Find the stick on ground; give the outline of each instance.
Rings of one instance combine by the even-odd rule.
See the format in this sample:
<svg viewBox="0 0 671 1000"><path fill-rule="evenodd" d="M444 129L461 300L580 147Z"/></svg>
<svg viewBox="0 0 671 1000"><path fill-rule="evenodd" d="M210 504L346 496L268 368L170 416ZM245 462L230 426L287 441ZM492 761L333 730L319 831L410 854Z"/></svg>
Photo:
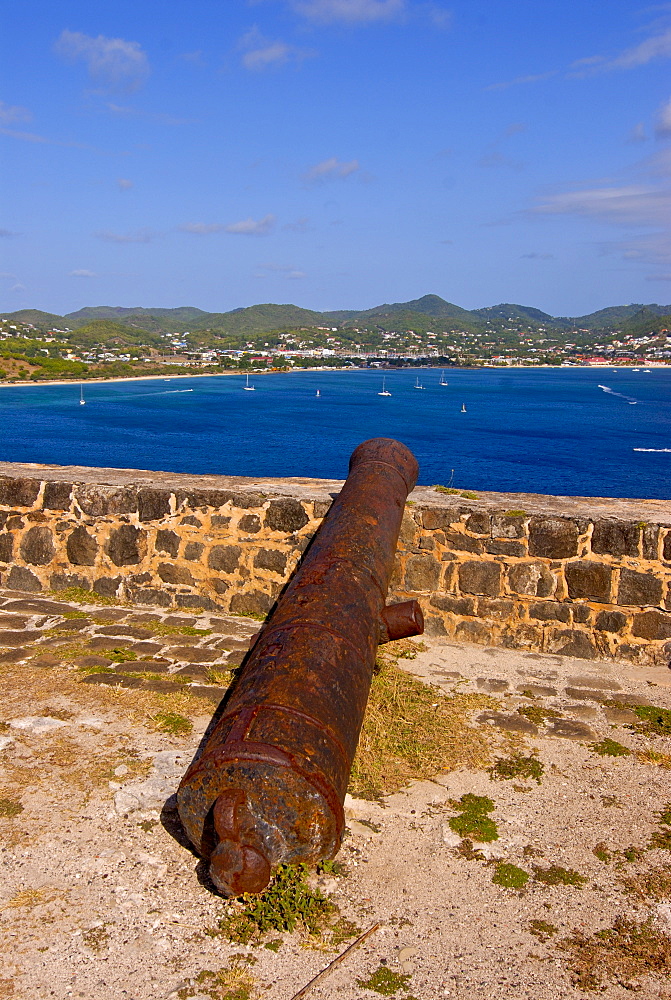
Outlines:
<svg viewBox="0 0 671 1000"><path fill-rule="evenodd" d="M291 998L291 1000L300 1000L316 985L336 968L346 957L351 952L367 939L379 928L380 924L376 923L351 944L337 957L333 961Z"/></svg>

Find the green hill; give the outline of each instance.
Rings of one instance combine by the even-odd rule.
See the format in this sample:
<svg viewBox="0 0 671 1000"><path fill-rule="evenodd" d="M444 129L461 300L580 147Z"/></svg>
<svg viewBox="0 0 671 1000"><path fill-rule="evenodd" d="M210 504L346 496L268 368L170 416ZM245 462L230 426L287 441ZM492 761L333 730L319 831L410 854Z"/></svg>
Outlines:
<svg viewBox="0 0 671 1000"><path fill-rule="evenodd" d="M2 317L10 322L17 322L30 324L41 330L47 330L55 326L61 328L71 325L67 322L65 317L49 313L34 309L24 309L16 311L2 314Z"/></svg>
<svg viewBox="0 0 671 1000"><path fill-rule="evenodd" d="M143 345L161 347L164 342L159 335L144 330L140 330L106 319L99 319L88 323L65 335L64 339L83 347L105 346L109 345L133 347Z"/></svg>
<svg viewBox="0 0 671 1000"><path fill-rule="evenodd" d="M481 317L486 320L515 320L523 322L531 322L539 324L557 325L557 320L549 314L535 308L506 303L496 305L473 310L471 315Z"/></svg>
<svg viewBox="0 0 671 1000"><path fill-rule="evenodd" d="M197 328L211 315L194 307L180 307L172 309L156 308L151 309L140 307L131 308L121 307L97 306L99 307L85 307L64 317L71 329L79 328L93 321L108 320L119 324L153 333L180 333L193 327Z"/></svg>

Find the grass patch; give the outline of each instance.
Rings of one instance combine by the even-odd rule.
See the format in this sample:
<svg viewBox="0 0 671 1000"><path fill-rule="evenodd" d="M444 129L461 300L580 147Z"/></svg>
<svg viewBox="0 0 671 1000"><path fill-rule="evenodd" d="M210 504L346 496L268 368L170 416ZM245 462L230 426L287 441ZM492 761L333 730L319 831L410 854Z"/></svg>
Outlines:
<svg viewBox="0 0 671 1000"><path fill-rule="evenodd" d="M279 865L269 888L259 895L244 894L227 915L219 921L218 930L231 940L242 944L259 943L262 936L269 932L292 932L297 929L313 937L322 935L337 912L335 905L318 889L311 888L307 881L308 869L307 864L295 865Z"/></svg>
<svg viewBox="0 0 671 1000"><path fill-rule="evenodd" d="M653 833L649 846L652 849L656 848L660 849L671 850L671 803L665 805L661 811L655 814L660 829Z"/></svg>
<svg viewBox="0 0 671 1000"><path fill-rule="evenodd" d="M534 881L551 886L558 885L573 886L577 888L582 889L588 881L587 877L573 870L554 865L547 868L543 868L539 866L533 865Z"/></svg>
<svg viewBox="0 0 671 1000"><path fill-rule="evenodd" d="M639 762L659 766L667 769L671 769L671 755L663 753L650 749L636 752L636 757Z"/></svg>
<svg viewBox="0 0 671 1000"><path fill-rule="evenodd" d="M191 985L182 988L177 991L177 996L182 1000L187 1000L195 996L206 996L214 1000L250 1000L259 994L256 988L256 981L247 968L246 956L234 955L224 967L217 971L203 970L196 976Z"/></svg>
<svg viewBox="0 0 671 1000"><path fill-rule="evenodd" d="M508 780L518 778L533 779L540 785L545 766L533 756L526 757L519 755L515 755L509 758L497 758L494 765L488 770L492 780Z"/></svg>
<svg viewBox="0 0 671 1000"><path fill-rule="evenodd" d="M426 779L440 772L447 772L461 766L478 770L489 763L493 734L468 726L473 710L495 705L489 696L477 694L457 694L449 698L401 670L394 661L381 655L378 659L380 670L373 678L366 714L350 779L349 791L354 797L376 799L385 794L397 791L414 779Z"/></svg>
<svg viewBox="0 0 671 1000"><path fill-rule="evenodd" d="M85 619L89 617L85 612L76 610L68 611L60 613L62 617L69 620L80 619Z"/></svg>
<svg viewBox="0 0 671 1000"><path fill-rule="evenodd" d="M496 865L495 872L492 878L492 882L505 888L522 889L530 879L529 873L515 865L510 863L501 862Z"/></svg>
<svg viewBox="0 0 671 1000"><path fill-rule="evenodd" d="M0 818L13 818L18 815L23 811L23 807L20 802L7 798L0 798Z"/></svg>
<svg viewBox="0 0 671 1000"><path fill-rule="evenodd" d="M671 865L655 867L643 872L630 875L622 879L622 884L627 891L643 899L668 900L671 896Z"/></svg>
<svg viewBox="0 0 671 1000"><path fill-rule="evenodd" d="M190 734L193 729L193 724L189 719L175 712L159 712L152 718L156 729L167 734L178 736L185 736Z"/></svg>
<svg viewBox="0 0 671 1000"><path fill-rule="evenodd" d="M511 517L526 517L528 516L526 511L522 509L518 510L512 509L514 510L509 510L504 512L504 516Z"/></svg>
<svg viewBox="0 0 671 1000"><path fill-rule="evenodd" d="M212 634L213 629L198 629L191 626L180 626L174 625L158 620L142 623L141 627L151 631L155 635L163 636L176 635L201 636L206 636Z"/></svg>
<svg viewBox="0 0 671 1000"><path fill-rule="evenodd" d="M109 935L104 924L100 924L82 933L82 940L84 944L96 953L102 952L107 946L109 942Z"/></svg>
<svg viewBox="0 0 671 1000"><path fill-rule="evenodd" d="M543 943L547 942L558 930L557 926L540 919L535 919L530 921L529 926L529 932Z"/></svg>
<svg viewBox="0 0 671 1000"><path fill-rule="evenodd" d="M640 721L631 727L646 735L671 736L671 709L653 706L629 706Z"/></svg>
<svg viewBox="0 0 671 1000"><path fill-rule="evenodd" d="M590 745L589 749L594 753L604 756L618 757L619 756L628 756L632 754L631 750L625 746L609 738L606 738L598 743L594 743Z"/></svg>
<svg viewBox="0 0 671 1000"><path fill-rule="evenodd" d="M557 943L557 948L570 956L569 961L574 986L584 990L604 990L608 982L614 982L626 989L635 990L639 988L636 979L648 975L669 975L671 971L671 938L655 929L652 918L640 923L619 915L615 920L613 926L590 935L578 930Z"/></svg>
<svg viewBox="0 0 671 1000"><path fill-rule="evenodd" d="M138 659L137 653L135 651L125 648L116 648L110 651L105 651L104 656L116 663L130 662Z"/></svg>
<svg viewBox="0 0 671 1000"><path fill-rule="evenodd" d="M458 803L453 803L454 807L461 810L461 814L448 820L451 828L462 837L467 837L476 842L491 842L498 839L498 832L495 822L486 815L495 809L494 802L487 797L467 793L461 797Z"/></svg>
<svg viewBox="0 0 671 1000"><path fill-rule="evenodd" d="M450 495L457 495L469 499L478 499L478 495L471 491L467 491L440 485L434 485L433 489L438 492Z"/></svg>
<svg viewBox="0 0 671 1000"><path fill-rule="evenodd" d="M52 590L47 593L59 600L77 603L104 605L117 605L121 603L118 599L103 596L95 592L78 587L71 587L63 590L56 591Z"/></svg>
<svg viewBox="0 0 671 1000"><path fill-rule="evenodd" d="M381 965L377 970L375 970L367 980L359 979L356 980L357 984L361 987L378 993L385 996L394 996L399 990L408 991L408 984L411 978L409 974L404 975L396 973L391 970L386 966Z"/></svg>
<svg viewBox="0 0 671 1000"><path fill-rule="evenodd" d="M547 719L561 718L563 714L552 709L545 708L539 705L530 705L528 706L522 706L517 709L518 713L536 725L543 725Z"/></svg>

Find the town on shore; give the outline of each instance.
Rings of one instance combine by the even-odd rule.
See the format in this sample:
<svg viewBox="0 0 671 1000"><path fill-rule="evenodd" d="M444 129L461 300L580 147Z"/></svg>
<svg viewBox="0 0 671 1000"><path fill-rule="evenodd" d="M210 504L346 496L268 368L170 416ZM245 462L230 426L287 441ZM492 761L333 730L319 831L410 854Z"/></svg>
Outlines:
<svg viewBox="0 0 671 1000"><path fill-rule="evenodd" d="M259 305L224 313L208 313L195 308L156 309L90 306L65 316L26 309L0 315L0 382L6 384L69 380L108 379L321 368L480 367L612 365L671 365L671 306L633 304L606 308L579 318L554 317L530 307L507 304L470 311L451 304L434 294L419 299L368 310L320 313L290 305Z"/></svg>

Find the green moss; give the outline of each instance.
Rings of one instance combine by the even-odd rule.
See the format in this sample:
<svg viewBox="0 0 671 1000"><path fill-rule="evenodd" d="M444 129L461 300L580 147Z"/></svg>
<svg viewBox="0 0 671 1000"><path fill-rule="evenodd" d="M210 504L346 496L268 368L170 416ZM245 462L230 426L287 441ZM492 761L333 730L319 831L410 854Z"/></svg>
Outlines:
<svg viewBox="0 0 671 1000"><path fill-rule="evenodd" d="M20 802L6 798L0 798L0 818L12 818L23 812L23 807Z"/></svg>
<svg viewBox="0 0 671 1000"><path fill-rule="evenodd" d="M540 785L545 766L533 756L526 757L519 755L515 755L509 758L497 758L496 762L489 770L490 776L496 780L508 780L518 778L533 779Z"/></svg>
<svg viewBox="0 0 671 1000"><path fill-rule="evenodd" d="M529 928L529 932L544 943L557 933L558 928L552 924L540 919L535 919L530 921Z"/></svg>
<svg viewBox="0 0 671 1000"><path fill-rule="evenodd" d="M509 863L501 862L496 865L495 872L492 878L492 882L503 887L516 889L520 889L524 887L530 878L529 873L513 864Z"/></svg>
<svg viewBox="0 0 671 1000"><path fill-rule="evenodd" d="M604 842L600 842L593 848L592 852L601 862L608 864L612 859L612 855Z"/></svg>
<svg viewBox="0 0 671 1000"><path fill-rule="evenodd" d="M458 803L454 803L454 807L461 810L461 814L448 820L450 827L461 836L470 838L477 842L490 842L498 839L498 831L495 823L486 814L494 810L495 806L492 800L484 796L477 796L471 793L467 793L461 797Z"/></svg>
<svg viewBox="0 0 671 1000"><path fill-rule="evenodd" d="M518 708L518 713L537 725L543 725L546 719L561 718L563 714L553 709L545 708L539 705L531 705Z"/></svg>
<svg viewBox="0 0 671 1000"><path fill-rule="evenodd" d="M528 516L526 511L522 509L517 510L509 510L504 512L504 516L511 517L524 517Z"/></svg>
<svg viewBox="0 0 671 1000"><path fill-rule="evenodd" d="M635 727L639 731L650 735L671 736L671 710L655 706L633 706L632 704L631 709L640 721Z"/></svg>
<svg viewBox="0 0 671 1000"><path fill-rule="evenodd" d="M410 975L402 975L394 972L386 966L381 965L367 980L357 979L356 982L361 987L378 993L385 996L393 996L400 990L407 992L410 979Z"/></svg>
<svg viewBox="0 0 671 1000"><path fill-rule="evenodd" d="M644 899L667 900L671 897L671 865L656 867L640 873L628 876L622 880L624 886L627 891Z"/></svg>
<svg viewBox="0 0 671 1000"><path fill-rule="evenodd" d="M157 729L163 732L173 735L182 736L190 734L193 729L193 725L190 720L179 714L174 712L159 712L153 717L153 721Z"/></svg>
<svg viewBox="0 0 671 1000"><path fill-rule="evenodd" d="M120 603L117 599L109 597L105 597L93 591L78 587L71 587L57 591L48 591L49 594L59 600L80 603L102 605L116 605Z"/></svg>
<svg viewBox="0 0 671 1000"><path fill-rule="evenodd" d="M282 938L277 938L267 942L266 942L263 947L276 953L278 952L283 942Z"/></svg>
<svg viewBox="0 0 671 1000"><path fill-rule="evenodd" d="M469 499L478 499L478 495L471 491L461 491L459 495L464 498Z"/></svg>
<svg viewBox="0 0 671 1000"><path fill-rule="evenodd" d="M166 636L173 635L204 636L212 634L213 629L198 629L191 626L182 626L174 625L158 620L155 620L143 623L142 627L152 631L153 634Z"/></svg>
<svg viewBox="0 0 671 1000"><path fill-rule="evenodd" d="M117 648L105 652L105 657L117 663L121 663L134 661L138 659L137 654L132 650L125 648Z"/></svg>
<svg viewBox="0 0 671 1000"><path fill-rule="evenodd" d="M625 746L609 738L606 738L599 743L594 743L589 746L591 751L602 756L610 756L614 757L631 755L632 751Z"/></svg>
<svg viewBox="0 0 671 1000"><path fill-rule="evenodd" d="M642 986L636 981L639 976L656 976L668 978L671 973L671 939L656 928L652 917L640 924L618 915L612 927L589 935L580 930L574 930L570 937L561 940L556 947L569 955L569 961L574 986L584 990L604 990L609 981L632 991L638 991Z"/></svg>
<svg viewBox="0 0 671 1000"><path fill-rule="evenodd" d="M660 811L654 814L660 828L653 833L649 846L652 849L657 848L671 851L671 803L667 803Z"/></svg>
<svg viewBox="0 0 671 1000"><path fill-rule="evenodd" d="M573 870L554 865L544 869L539 866L534 865L533 868L535 881L548 885L559 885L574 886L581 890L588 881L588 878Z"/></svg>

